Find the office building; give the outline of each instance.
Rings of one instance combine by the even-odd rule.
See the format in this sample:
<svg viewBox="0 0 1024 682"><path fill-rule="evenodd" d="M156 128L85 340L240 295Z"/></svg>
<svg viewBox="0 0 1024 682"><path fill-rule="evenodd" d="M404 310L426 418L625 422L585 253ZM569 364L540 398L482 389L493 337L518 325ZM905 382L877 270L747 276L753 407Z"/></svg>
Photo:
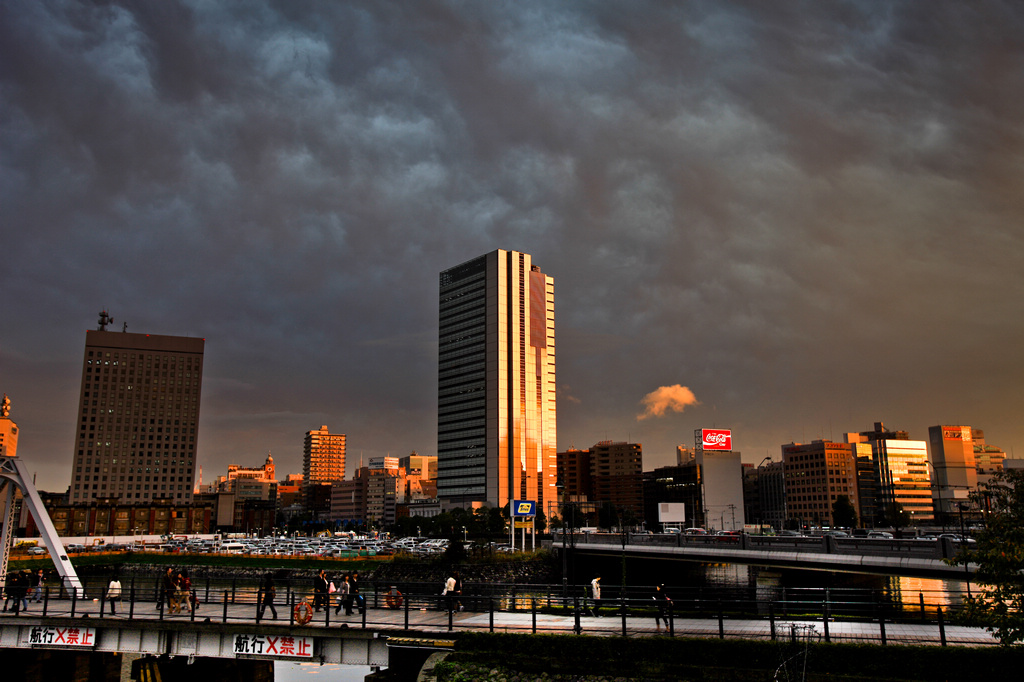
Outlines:
<svg viewBox="0 0 1024 682"><path fill-rule="evenodd" d="M924 441L910 440L907 431L891 431L886 429L883 422L875 422L873 430L847 435L847 442L855 445L854 453L858 463L858 478L861 484L859 493L863 498L860 503L863 526L877 524L891 526L901 525L898 515L901 510L906 513L906 520L911 526L934 521L932 498L932 478L929 468L927 445ZM864 472L866 456L856 445L865 443L871 446L871 463L875 473L870 482ZM874 494L873 517L868 516L868 497Z"/></svg>
<svg viewBox="0 0 1024 682"><path fill-rule="evenodd" d="M527 253L497 250L440 273L439 310L438 435L438 496L452 505L501 507L513 499L533 500L549 514L556 506L555 472L556 410L554 310L554 283L533 262Z"/></svg>
<svg viewBox="0 0 1024 682"><path fill-rule="evenodd" d="M331 434L325 424L318 429L305 433L304 450L303 478L306 485L325 484L330 484L345 479L346 455L346 434Z"/></svg>
<svg viewBox="0 0 1024 682"><path fill-rule="evenodd" d="M1007 453L1000 447L986 444L983 429L972 429L972 437L974 445L975 461L977 469L978 485L982 486L990 482L993 477L1003 471Z"/></svg>
<svg viewBox="0 0 1024 682"><path fill-rule="evenodd" d="M929 426L930 459L934 469L934 483L933 500L936 513L945 521L958 515L958 504L967 504L970 492L977 489L978 479L972 430L970 426L952 425Z"/></svg>
<svg viewBox="0 0 1024 682"><path fill-rule="evenodd" d="M830 527L834 525L832 515L834 506L839 496L846 496L855 509L859 508L856 478L857 472L853 446L849 443L838 443L827 440L816 440L808 444L792 443L781 446L785 481L786 508L790 518L800 526Z"/></svg>
<svg viewBox="0 0 1024 682"><path fill-rule="evenodd" d="M70 504L86 504L99 499L117 499L124 503L148 504L157 499L189 504L194 489L204 345L205 339L107 331L105 326L113 320L103 311L98 329L87 331L76 425L70 492Z"/></svg>
<svg viewBox="0 0 1024 682"><path fill-rule="evenodd" d="M414 451L411 454L399 459L399 466L405 469L408 477L423 480L436 480L437 476L437 457L420 455Z"/></svg>
<svg viewBox="0 0 1024 682"><path fill-rule="evenodd" d="M769 526L776 530L783 530L787 516L786 512L785 482L783 462L766 459L758 466L743 464L745 517L747 524L764 527Z"/></svg>
<svg viewBox="0 0 1024 682"><path fill-rule="evenodd" d="M706 526L708 530L742 530L745 516L741 454L739 451L724 451L697 449L695 453L694 465L698 468Z"/></svg>
<svg viewBox="0 0 1024 682"><path fill-rule="evenodd" d="M643 474L644 519L648 529L659 529L659 505L663 503L683 504L685 511L685 528L704 528L706 524L702 497L703 489L701 478L701 472L694 459L683 464L658 468Z"/></svg>

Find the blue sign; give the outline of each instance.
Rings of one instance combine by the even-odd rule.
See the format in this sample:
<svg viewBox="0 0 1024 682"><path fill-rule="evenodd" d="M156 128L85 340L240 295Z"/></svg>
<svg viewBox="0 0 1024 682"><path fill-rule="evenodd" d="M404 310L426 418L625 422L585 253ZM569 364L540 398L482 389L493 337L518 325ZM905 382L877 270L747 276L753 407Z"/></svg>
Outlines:
<svg viewBox="0 0 1024 682"><path fill-rule="evenodd" d="M536 504L534 501L514 500L511 504L511 515L514 517L528 517L535 516L535 508Z"/></svg>

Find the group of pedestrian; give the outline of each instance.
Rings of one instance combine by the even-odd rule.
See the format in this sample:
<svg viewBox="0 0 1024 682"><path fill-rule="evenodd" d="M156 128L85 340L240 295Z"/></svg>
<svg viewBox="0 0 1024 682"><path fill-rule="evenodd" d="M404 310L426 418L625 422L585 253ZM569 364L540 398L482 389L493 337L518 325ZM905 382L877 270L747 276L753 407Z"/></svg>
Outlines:
<svg viewBox="0 0 1024 682"><path fill-rule="evenodd" d="M29 602L41 602L43 598L43 592L44 574L42 568L34 572L28 569L7 573L5 585L5 602L2 610L7 612L9 608L16 614L23 610L27 610Z"/></svg>
<svg viewBox="0 0 1024 682"><path fill-rule="evenodd" d="M359 572L346 573L339 580L337 584L329 579L325 570L321 569L313 579L313 611L318 612L331 608L332 594L335 599L335 614L340 614L343 608L346 615L352 615L355 611L365 613L365 600L359 592ZM277 588L274 574L267 572L262 579L260 587L261 595L259 601L259 618L262 619L267 609L271 611L274 621L278 618L275 601L277 594Z"/></svg>
<svg viewBox="0 0 1024 682"><path fill-rule="evenodd" d="M334 592L336 599L335 614L339 616L341 611L344 607L345 615L352 615L355 609L361 614L365 612L365 599L359 592L359 577L358 572L353 572L344 574Z"/></svg>
<svg viewBox="0 0 1024 682"><path fill-rule="evenodd" d="M656 588L655 595L651 598L655 601L656 613L655 617L657 632L662 630L662 621L667 629L669 626L669 620L672 601L665 591L665 584L659 584ZM591 616L602 617L599 612L601 605L601 575L596 573L590 584L591 590L592 606L590 610Z"/></svg>
<svg viewBox="0 0 1024 682"><path fill-rule="evenodd" d="M184 609L191 612L199 608L198 598L193 590L190 578L187 570L181 569L176 571L169 566L163 578L163 585L168 614L178 614Z"/></svg>

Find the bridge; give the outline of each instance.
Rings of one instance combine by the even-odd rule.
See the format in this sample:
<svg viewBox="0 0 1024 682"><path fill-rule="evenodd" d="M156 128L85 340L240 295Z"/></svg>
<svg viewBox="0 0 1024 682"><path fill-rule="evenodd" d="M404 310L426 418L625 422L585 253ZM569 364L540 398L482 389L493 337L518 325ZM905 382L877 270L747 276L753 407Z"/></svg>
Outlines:
<svg viewBox="0 0 1024 682"><path fill-rule="evenodd" d="M961 544L947 537L936 539L885 539L842 537L827 535L820 537L784 536L655 534L569 533L564 536L555 533L550 549L559 552L569 548L583 556L613 556L617 557L669 559L715 563L747 564L799 569L827 570L931 578L966 580L977 571L977 565L954 566L945 561L955 556Z"/></svg>
<svg viewBox="0 0 1024 682"><path fill-rule="evenodd" d="M704 590L701 594L677 591L663 613L643 588L607 589L610 596L596 605L581 594L581 588L563 591L563 585L502 586L469 586L457 603L430 592L410 590L389 605L387 589L367 589L365 610L346 616L331 609L308 611L309 594L304 585L282 587L277 619L259 616L257 606L260 596L258 582L232 581L230 589L196 588L202 603L195 611L168 612L151 578L128 585L112 614L111 603L103 598L102 580L83 582L82 589L47 586L41 602L31 602L26 610L10 608L0 615L0 648L123 653L123 666L140 656L307 661L382 667L394 665L396 652L429 651L453 647L459 633L469 631L580 634L613 638L657 636L840 641L884 644L993 645L998 643L986 630L948 624L950 605L916 609L863 601L863 596L839 590L793 595L786 600L727 599Z"/></svg>

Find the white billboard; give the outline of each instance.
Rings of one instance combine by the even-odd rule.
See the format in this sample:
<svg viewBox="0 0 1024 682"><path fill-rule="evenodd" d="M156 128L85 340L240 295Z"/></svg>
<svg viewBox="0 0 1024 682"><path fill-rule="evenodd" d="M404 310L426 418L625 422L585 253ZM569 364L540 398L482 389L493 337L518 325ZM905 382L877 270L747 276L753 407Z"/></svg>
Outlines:
<svg viewBox="0 0 1024 682"><path fill-rule="evenodd" d="M658 521L661 523L686 523L685 510L685 503L658 503Z"/></svg>

